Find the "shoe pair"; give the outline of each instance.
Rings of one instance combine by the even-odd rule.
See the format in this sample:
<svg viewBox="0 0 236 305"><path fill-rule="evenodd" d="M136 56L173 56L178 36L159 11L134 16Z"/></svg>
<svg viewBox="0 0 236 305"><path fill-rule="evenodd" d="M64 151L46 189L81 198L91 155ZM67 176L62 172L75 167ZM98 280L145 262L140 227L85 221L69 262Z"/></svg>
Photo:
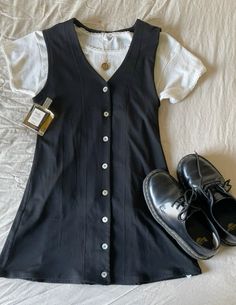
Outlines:
<svg viewBox="0 0 236 305"><path fill-rule="evenodd" d="M231 186L229 183L231 179L225 180L219 171L206 159L195 152L195 154L190 154L183 157L179 162L177 168L177 175L179 182L165 170L161 169L155 169L146 176L143 182L143 192L148 207L152 215L159 224L173 237L186 253L196 259L209 259L217 253L221 242L227 245L236 246L236 199L229 192Z"/></svg>

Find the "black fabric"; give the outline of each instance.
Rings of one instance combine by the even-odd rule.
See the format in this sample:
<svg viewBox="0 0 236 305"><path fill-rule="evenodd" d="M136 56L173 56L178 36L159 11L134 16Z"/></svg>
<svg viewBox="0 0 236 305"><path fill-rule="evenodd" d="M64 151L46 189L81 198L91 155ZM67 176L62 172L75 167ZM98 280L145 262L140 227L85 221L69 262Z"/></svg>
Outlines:
<svg viewBox="0 0 236 305"><path fill-rule="evenodd" d="M76 35L75 26L81 26L92 32L102 32L86 27L75 17L43 30L49 58L49 70L47 82L42 90L33 98L34 102L42 104L47 95L53 99L50 109L55 113L56 117L43 137L38 135L32 167L23 197L0 257L0 276L48 282L102 284L138 284L198 274L202 273L197 261L188 256L152 217L145 202L142 190L142 182L146 175L155 168L168 169L161 144L159 131L158 114L160 103L154 81L154 70L155 56L159 41L160 28L138 19L132 27L118 30L122 31L129 30L135 32L127 54L120 66L109 80L105 81L87 61ZM109 191L107 196L102 195L103 188ZM105 161L108 165L107 170L101 167ZM108 248L104 250L101 245L107 242ZM107 111L111 114L105 118L103 111ZM108 142L103 142L103 136L108 136ZM107 222L101 221L104 216L108 218ZM109 90L103 92L105 85Z"/></svg>

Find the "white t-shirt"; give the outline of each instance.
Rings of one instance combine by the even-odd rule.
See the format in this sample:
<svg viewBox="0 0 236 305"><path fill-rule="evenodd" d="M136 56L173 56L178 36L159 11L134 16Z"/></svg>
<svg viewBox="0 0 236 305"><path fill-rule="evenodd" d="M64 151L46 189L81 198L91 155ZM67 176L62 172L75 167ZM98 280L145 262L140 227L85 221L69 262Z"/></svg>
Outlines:
<svg viewBox="0 0 236 305"><path fill-rule="evenodd" d="M206 68L203 64L202 61L185 48L175 39L169 34L162 31L159 38L159 44L156 51L154 74L156 89L160 100L169 99L170 103L176 103L184 99L195 86L200 76L206 72ZM11 90L14 92L21 92L28 95L32 98L38 94L44 86L47 78L48 68L48 55L47 48L42 31L38 30L14 40L6 39L2 39L2 49L7 65ZM83 28L75 25L78 40L89 63L105 80L108 80L120 65L127 53L134 33L127 31L121 32L100 33L90 32ZM110 64L107 70L102 69L101 64L107 60Z"/></svg>

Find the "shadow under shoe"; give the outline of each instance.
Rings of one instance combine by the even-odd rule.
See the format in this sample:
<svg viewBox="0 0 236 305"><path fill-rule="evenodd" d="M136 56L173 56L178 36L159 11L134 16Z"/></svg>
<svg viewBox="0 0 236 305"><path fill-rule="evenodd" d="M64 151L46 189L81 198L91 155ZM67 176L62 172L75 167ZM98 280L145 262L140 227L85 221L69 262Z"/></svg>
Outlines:
<svg viewBox="0 0 236 305"><path fill-rule="evenodd" d="M205 213L197 204L198 198L197 193L192 189L185 190L176 179L163 169L155 169L146 176L143 182L143 192L148 207L153 217L177 242L187 254L196 259L208 259L216 254L220 245L220 239L217 231L214 226Z"/></svg>

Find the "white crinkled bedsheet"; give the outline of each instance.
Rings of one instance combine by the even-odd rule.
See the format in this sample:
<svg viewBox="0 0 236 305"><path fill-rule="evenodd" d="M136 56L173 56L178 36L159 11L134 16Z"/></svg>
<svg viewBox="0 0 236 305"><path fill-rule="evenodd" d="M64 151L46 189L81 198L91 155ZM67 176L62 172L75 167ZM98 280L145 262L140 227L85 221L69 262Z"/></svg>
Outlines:
<svg viewBox="0 0 236 305"><path fill-rule="evenodd" d="M21 0L10 1L0 0L0 15L1 37L14 39L33 31L45 28L74 16L90 26L102 29L114 29L132 25L135 19L139 18L159 26L172 35L194 54L198 56L207 67L207 71L200 79L195 89L181 103L171 104L166 100L162 101L159 113L160 131L164 150L170 171L176 177L175 169L180 158L195 150L213 162L225 177L231 179L232 193L236 195L236 142L235 138L236 128L236 94L236 0L160 0L156 1L146 0L106 0L69 1L63 0L37 0L33 1ZM91 305L129 305L133 304L178 305L236 305L236 247L221 247L220 252L208 261L199 261L204 274L188 278L184 278L133 286L119 285L87 285L44 283L15 279L0 278L0 305L20 304L25 305ZM2 53L0 55L0 248L3 245L21 200L32 163L35 146L36 135L19 124L32 103L28 97L11 92L5 63Z"/></svg>

